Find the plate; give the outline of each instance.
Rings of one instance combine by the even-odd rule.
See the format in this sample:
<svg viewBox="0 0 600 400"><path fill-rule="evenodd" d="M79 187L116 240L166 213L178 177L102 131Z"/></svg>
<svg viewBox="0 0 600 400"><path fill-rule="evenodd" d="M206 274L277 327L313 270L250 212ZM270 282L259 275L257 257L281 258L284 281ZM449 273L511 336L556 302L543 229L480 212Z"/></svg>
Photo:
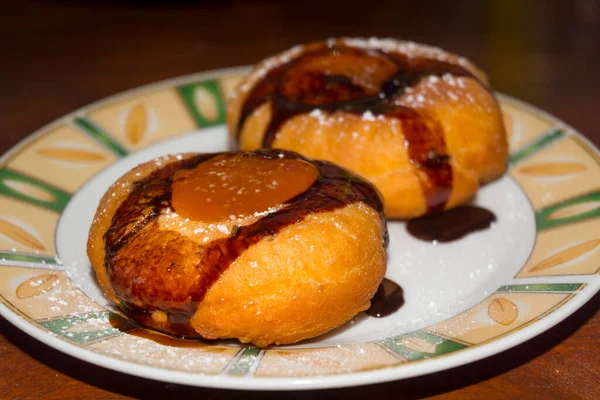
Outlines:
<svg viewBox="0 0 600 400"><path fill-rule="evenodd" d="M197 386L261 390L329 388L359 385L401 379L447 369L490 356L519 344L557 324L588 301L600 289L600 155L582 135L550 115L507 96L498 94L510 140L509 171L504 177L482 188L473 202L495 212L498 220L492 227L445 245L418 241L407 234L403 222L390 222L388 277L402 285L406 304L392 316L378 319L361 314L333 333L295 345L258 349L230 341L199 343L157 338L131 326L102 295L85 254L87 232L100 196L117 177L138 163L163 154L188 151L209 152L226 150L225 99L248 68L237 68L187 76L147 86L84 107L39 130L0 158L0 314L26 333L60 351L99 366L146 378Z"/></svg>

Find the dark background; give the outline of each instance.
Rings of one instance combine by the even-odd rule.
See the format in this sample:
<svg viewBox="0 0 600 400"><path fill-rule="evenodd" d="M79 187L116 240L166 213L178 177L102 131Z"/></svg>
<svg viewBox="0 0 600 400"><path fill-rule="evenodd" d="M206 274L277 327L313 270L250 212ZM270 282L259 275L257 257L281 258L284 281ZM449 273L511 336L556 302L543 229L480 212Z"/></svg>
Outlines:
<svg viewBox="0 0 600 400"><path fill-rule="evenodd" d="M313 0L181 1L4 1L0 18L0 154L33 131L63 115L100 98L155 81L206 70L254 63L265 57L299 43L336 36L387 36L435 45L467 57L487 72L495 89L531 103L560 118L600 145L600 1L528 1L508 0L486 1L367 1L361 2ZM0 398L120 398L126 396L141 398L192 396L206 399L246 397L255 398L307 398L313 396L360 398L365 397L420 398L439 394L441 398L544 398L585 399L600 398L600 321L597 296L568 320L538 337L502 354L462 367L424 377L366 387L307 393L245 393L184 387L136 378L88 365L38 343L0 318Z"/></svg>

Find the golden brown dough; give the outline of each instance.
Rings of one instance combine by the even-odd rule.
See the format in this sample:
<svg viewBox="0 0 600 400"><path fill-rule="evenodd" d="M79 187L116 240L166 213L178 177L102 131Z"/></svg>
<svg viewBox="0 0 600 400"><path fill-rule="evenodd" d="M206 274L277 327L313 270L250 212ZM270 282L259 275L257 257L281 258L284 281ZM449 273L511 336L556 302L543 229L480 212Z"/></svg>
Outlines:
<svg viewBox="0 0 600 400"><path fill-rule="evenodd" d="M366 309L385 273L386 259L384 246L385 230L381 201L372 186L331 163L309 161L292 152L268 150L255 153L188 154L163 157L138 166L115 182L102 199L90 230L88 253L99 282L106 294L135 322L143 326L174 335L212 339L234 338L260 346L292 343L325 333L345 323L357 313ZM228 206L225 215L219 210L196 214L193 204L207 202L210 198ZM249 210L240 206L254 201L263 209ZM291 196L274 205L267 202L278 196ZM269 192L264 196L251 196L256 190Z"/></svg>
<svg viewBox="0 0 600 400"><path fill-rule="evenodd" d="M229 102L227 120L232 142L242 150L270 147L293 150L312 158L328 160L355 171L373 183L383 194L386 214L391 218L410 218L450 208L465 202L475 194L480 185L502 176L507 164L507 144L501 111L483 73L465 59L432 47L388 39L339 39L296 47L262 62L241 83Z"/></svg>

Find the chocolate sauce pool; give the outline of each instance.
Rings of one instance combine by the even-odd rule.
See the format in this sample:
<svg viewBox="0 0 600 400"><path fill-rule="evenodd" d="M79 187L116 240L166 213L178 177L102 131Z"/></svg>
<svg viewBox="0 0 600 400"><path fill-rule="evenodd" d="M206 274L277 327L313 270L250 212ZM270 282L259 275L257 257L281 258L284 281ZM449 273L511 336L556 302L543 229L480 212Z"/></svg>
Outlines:
<svg viewBox="0 0 600 400"><path fill-rule="evenodd" d="M480 207L468 205L464 205L442 212L410 220L406 224L407 231L415 238L427 241L444 242L450 242L461 238L471 233L488 228L496 219L495 214L488 210Z"/></svg>
<svg viewBox="0 0 600 400"><path fill-rule="evenodd" d="M369 309L364 312L372 317L379 318L385 317L397 311L404 303L403 290L398 284L385 277L379 286L377 291L371 300L371 305Z"/></svg>

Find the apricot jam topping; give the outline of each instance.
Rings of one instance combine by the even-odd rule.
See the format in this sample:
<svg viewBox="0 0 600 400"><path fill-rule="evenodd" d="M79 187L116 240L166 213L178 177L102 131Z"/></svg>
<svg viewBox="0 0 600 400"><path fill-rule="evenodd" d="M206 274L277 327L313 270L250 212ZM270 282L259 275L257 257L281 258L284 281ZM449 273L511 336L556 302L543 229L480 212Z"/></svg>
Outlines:
<svg viewBox="0 0 600 400"><path fill-rule="evenodd" d="M173 175L171 207L181 216L192 220L210 223L217 222L232 218L240 218L265 211L282 204L307 190L315 181L319 175L318 168L300 159L278 158L266 158L254 155L242 154L222 154L198 165L191 169L180 170Z"/></svg>

